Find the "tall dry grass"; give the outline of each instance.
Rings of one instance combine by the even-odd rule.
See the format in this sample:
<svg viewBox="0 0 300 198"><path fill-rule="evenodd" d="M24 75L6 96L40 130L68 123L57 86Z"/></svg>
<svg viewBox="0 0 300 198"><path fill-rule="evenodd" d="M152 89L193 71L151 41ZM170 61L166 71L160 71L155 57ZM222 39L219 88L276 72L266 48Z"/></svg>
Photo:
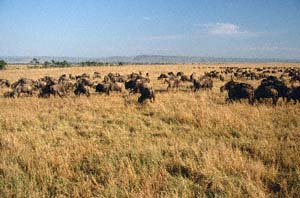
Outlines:
<svg viewBox="0 0 300 198"><path fill-rule="evenodd" d="M0 197L206 197L298 197L300 192L300 105L280 103L275 107L269 103L250 106L246 102L230 104L225 103L225 94L219 92L219 88L223 83L216 80L214 90L195 93L186 88L176 91L157 93L156 103L137 104L137 95L130 96L126 93L114 94L110 96L93 94L90 98L76 97L41 99L35 97L14 99L0 98ZM25 69L1 71L0 78L15 80L20 77L38 78L47 75L57 76L63 73L77 73L98 71L102 73L115 72L128 73L141 70L149 72L154 86L161 90L167 86L155 79L161 71L178 71L202 73L210 68L203 69L197 65L174 65L172 66L142 66L108 67L29 70Z"/></svg>

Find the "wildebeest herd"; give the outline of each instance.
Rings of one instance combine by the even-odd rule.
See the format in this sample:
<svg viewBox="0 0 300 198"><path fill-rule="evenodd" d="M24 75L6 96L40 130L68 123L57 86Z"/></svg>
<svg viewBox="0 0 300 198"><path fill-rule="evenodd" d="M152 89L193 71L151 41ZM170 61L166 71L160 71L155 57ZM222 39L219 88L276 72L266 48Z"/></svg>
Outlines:
<svg viewBox="0 0 300 198"><path fill-rule="evenodd" d="M212 90L215 80L225 81L225 79L231 79L220 88L220 92L228 91L228 96L227 101L231 102L243 99L247 99L249 103L260 102L264 99L268 98L272 99L272 103L276 105L279 97L288 102L293 100L295 104L298 100L300 103L300 86L295 84L300 82L300 68L276 67L262 67L252 68L230 67L220 67L218 71L214 70L206 72L202 75L198 75L195 72L189 75L184 74L183 72L177 72L176 74L172 72L160 74L157 79L163 83L167 84L166 91L173 89L177 89L184 83L195 92L201 89L205 89ZM52 95L62 97L68 96L73 92L75 96L86 95L88 98L91 94L91 89L98 93L104 93L108 95L112 92L122 92L127 89L131 95L139 92L138 102L142 103L148 98L152 103L155 99L155 91L150 81L148 72L145 75L141 72L124 75L117 73L109 73L102 78L100 72L94 72L92 75L85 73L76 76L63 74L58 78L48 76L35 80L25 78L21 78L15 82L11 83L8 80L0 79L0 88L6 87L11 89L4 93L4 97L12 97L12 98L37 95L38 97L47 98ZM247 80L260 81L259 86L255 88L250 84L243 82L237 82L242 80Z"/></svg>

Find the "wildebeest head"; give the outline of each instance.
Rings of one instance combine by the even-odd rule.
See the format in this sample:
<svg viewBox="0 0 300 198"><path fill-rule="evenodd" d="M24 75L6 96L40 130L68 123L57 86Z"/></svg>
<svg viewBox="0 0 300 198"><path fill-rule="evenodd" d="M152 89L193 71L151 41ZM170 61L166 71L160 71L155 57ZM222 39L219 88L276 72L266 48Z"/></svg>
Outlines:
<svg viewBox="0 0 300 198"><path fill-rule="evenodd" d="M236 82L231 79L231 80L226 83L225 85L220 88L221 93L222 92L226 90L228 90L232 88L236 85L237 85L237 82Z"/></svg>

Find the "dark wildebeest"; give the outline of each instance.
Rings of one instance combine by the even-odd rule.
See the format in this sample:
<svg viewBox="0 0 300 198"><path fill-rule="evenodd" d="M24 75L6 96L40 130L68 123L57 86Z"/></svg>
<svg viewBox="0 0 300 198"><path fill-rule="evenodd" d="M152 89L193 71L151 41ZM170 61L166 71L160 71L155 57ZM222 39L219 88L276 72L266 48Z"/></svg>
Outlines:
<svg viewBox="0 0 300 198"><path fill-rule="evenodd" d="M90 95L90 87L94 86L93 85L93 82L86 77L81 77L83 78L78 79L75 85L75 87L74 94L78 96L80 96L82 94L86 95L88 98Z"/></svg>
<svg viewBox="0 0 300 198"><path fill-rule="evenodd" d="M102 93L106 93L108 95L110 94L111 88L111 83L98 83L95 88L96 88L96 92Z"/></svg>
<svg viewBox="0 0 300 198"><path fill-rule="evenodd" d="M270 86L260 85L256 90L255 88L254 95L254 99L260 101L261 98L272 98L273 105L276 105L278 100L279 95L277 90L272 86Z"/></svg>
<svg viewBox="0 0 300 198"><path fill-rule="evenodd" d="M80 96L82 94L86 95L88 98L90 95L90 87L86 85L85 85L82 83L77 83L75 87L74 93L75 95Z"/></svg>
<svg viewBox="0 0 300 198"><path fill-rule="evenodd" d="M288 102L290 102L290 100L293 100L296 105L298 99L298 102L300 102L300 86L296 87L291 87L293 88L289 91L288 98Z"/></svg>
<svg viewBox="0 0 300 198"><path fill-rule="evenodd" d="M211 90L213 86L213 81L210 79L206 79L198 80L194 79L193 81L193 85L194 91L195 92L200 89L209 89Z"/></svg>
<svg viewBox="0 0 300 198"><path fill-rule="evenodd" d="M244 83L239 83L232 80L231 80L219 89L222 93L225 90L229 91L228 92L228 98L230 102L237 100L244 99L248 99L248 103L253 104L254 100L254 89L251 85Z"/></svg>
<svg viewBox="0 0 300 198"><path fill-rule="evenodd" d="M262 86L268 86L273 88L277 90L278 94L278 97L282 97L283 99L284 100L288 98L288 93L290 89L286 86L284 82L280 81L277 77L273 76L271 76L267 77L268 78L262 80L261 85Z"/></svg>
<svg viewBox="0 0 300 198"><path fill-rule="evenodd" d="M136 80L135 79L131 79L125 82L125 89L133 90L135 88L136 84Z"/></svg>
<svg viewBox="0 0 300 198"><path fill-rule="evenodd" d="M140 87L139 86L139 91L141 94L141 96L139 96L138 101L139 103L143 103L146 99L150 99L151 102L154 102L155 100L155 95L154 91L152 87L149 83L142 83Z"/></svg>
<svg viewBox="0 0 300 198"><path fill-rule="evenodd" d="M140 78L142 79L138 79L134 81L135 82L130 81L130 85L128 80L127 85L125 82L125 87L130 90L129 94L141 93L140 92L140 88L143 84L148 83L150 83L150 80L146 78Z"/></svg>
<svg viewBox="0 0 300 198"><path fill-rule="evenodd" d="M198 75L194 72L190 75L190 81L193 81L198 79Z"/></svg>
<svg viewBox="0 0 300 198"><path fill-rule="evenodd" d="M189 77L186 75L182 75L180 78L180 80L184 82L189 81Z"/></svg>

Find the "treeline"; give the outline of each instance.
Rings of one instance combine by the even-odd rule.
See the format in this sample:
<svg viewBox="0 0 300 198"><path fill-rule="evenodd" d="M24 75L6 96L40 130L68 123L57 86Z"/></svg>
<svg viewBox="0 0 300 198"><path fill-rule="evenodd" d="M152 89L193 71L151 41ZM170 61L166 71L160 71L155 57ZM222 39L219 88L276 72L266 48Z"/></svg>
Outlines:
<svg viewBox="0 0 300 198"><path fill-rule="evenodd" d="M123 61L117 62L111 62L91 61L85 61L78 63L71 63L66 60L60 61L53 60L49 61L45 61L43 62L37 59L38 58L34 58L27 64L29 64L28 68L47 68L56 67L61 68L65 67L78 66L86 67L97 66L114 66L133 65L166 65L175 64L173 63L152 63L134 62L121 62Z"/></svg>
<svg viewBox="0 0 300 198"><path fill-rule="evenodd" d="M0 60L0 70L6 69L5 68L7 64L4 60Z"/></svg>
<svg viewBox="0 0 300 198"><path fill-rule="evenodd" d="M65 60L61 61L59 61L51 60L51 62L47 61L44 62L43 66L46 67L70 67L71 65L70 63Z"/></svg>
<svg viewBox="0 0 300 198"><path fill-rule="evenodd" d="M65 60L61 61L57 61L53 60L49 61L44 61L44 63L41 63L38 59L34 58L28 63L30 64L29 68L42 68L59 67L69 67L72 65L69 62Z"/></svg>
<svg viewBox="0 0 300 198"><path fill-rule="evenodd" d="M83 61L85 62L81 62L80 65L83 66L110 66L111 64L107 62L103 62L91 61Z"/></svg>
<svg viewBox="0 0 300 198"><path fill-rule="evenodd" d="M132 65L165 65L176 64L174 63L141 63L143 62L139 63L135 62L134 63L130 62L121 62L113 63L105 62L89 61L84 61L86 62L82 62L81 61L80 66L115 66Z"/></svg>
<svg viewBox="0 0 300 198"><path fill-rule="evenodd" d="M81 66L119 66L131 64L132 63L124 62L116 62L118 63L105 62L89 61L83 61L85 62L81 62L80 65Z"/></svg>

